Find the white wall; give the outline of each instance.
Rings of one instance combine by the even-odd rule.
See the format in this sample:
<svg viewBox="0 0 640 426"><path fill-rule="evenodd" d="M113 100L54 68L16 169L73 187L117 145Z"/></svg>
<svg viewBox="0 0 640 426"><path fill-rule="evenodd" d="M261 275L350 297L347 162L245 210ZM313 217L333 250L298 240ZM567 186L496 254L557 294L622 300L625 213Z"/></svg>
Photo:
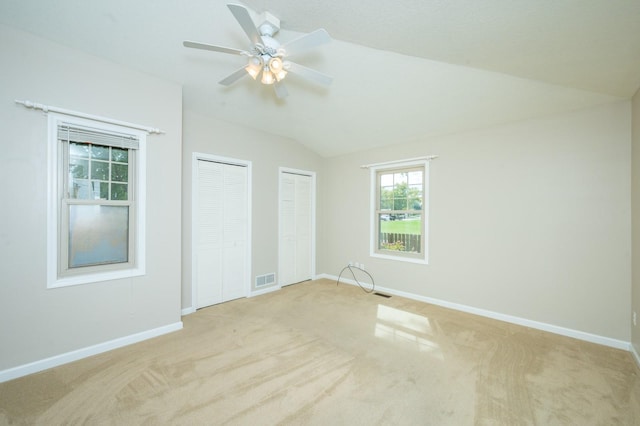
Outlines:
<svg viewBox="0 0 640 426"><path fill-rule="evenodd" d="M634 347L636 354L640 354L640 222L639 218L640 212L640 89L632 99L632 207L632 224L633 228L632 241L632 251L633 255L632 268L632 297L631 310L638 315L635 327L631 321L632 333L631 341Z"/></svg>
<svg viewBox="0 0 640 426"><path fill-rule="evenodd" d="M182 296L182 308L188 310L191 306L192 296L191 287L192 283L191 264L192 259L191 240L191 222L192 153L197 152L252 161L252 268L251 277L253 289L256 275L278 272L278 174L279 166L317 172L317 187L323 186L322 165L322 158L294 141L207 117L185 110L183 117L184 138L183 161L183 212L182 243L183 247ZM323 203L318 195L318 206Z"/></svg>
<svg viewBox="0 0 640 426"><path fill-rule="evenodd" d="M181 87L157 79L0 25L0 55L2 59L2 77L0 81L0 117L3 135L0 159L0 179L3 188L0 215L0 373L9 369L150 330L180 324L181 118ZM167 134L148 137L147 178L147 273L142 277L54 289L46 289L47 135L47 116L41 112L27 109L14 103L14 99L26 99L63 108L164 129Z"/></svg>
<svg viewBox="0 0 640 426"><path fill-rule="evenodd" d="M631 108L629 102L620 102L577 112L501 126L485 130L426 140L358 153L328 160L325 171L323 226L326 242L320 270L336 276L349 260L364 262L378 285L413 294L628 342L630 338L630 198ZM369 258L369 173L359 165L415 157L430 154L440 155L431 164L429 266Z"/></svg>

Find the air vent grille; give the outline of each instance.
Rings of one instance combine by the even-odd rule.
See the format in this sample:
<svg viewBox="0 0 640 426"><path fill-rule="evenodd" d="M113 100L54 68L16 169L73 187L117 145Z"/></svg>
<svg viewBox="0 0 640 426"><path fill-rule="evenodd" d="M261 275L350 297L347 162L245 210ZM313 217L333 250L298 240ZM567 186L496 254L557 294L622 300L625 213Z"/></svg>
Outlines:
<svg viewBox="0 0 640 426"><path fill-rule="evenodd" d="M275 273L270 273L264 275L256 276L255 281L255 287L257 288L259 287L271 285L275 283Z"/></svg>

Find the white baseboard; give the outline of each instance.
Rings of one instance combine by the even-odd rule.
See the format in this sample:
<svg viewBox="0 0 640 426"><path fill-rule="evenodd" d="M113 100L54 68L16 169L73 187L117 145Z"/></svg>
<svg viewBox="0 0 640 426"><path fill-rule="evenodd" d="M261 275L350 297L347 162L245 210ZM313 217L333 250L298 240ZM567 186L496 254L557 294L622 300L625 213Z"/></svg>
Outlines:
<svg viewBox="0 0 640 426"><path fill-rule="evenodd" d="M196 310L194 307L189 307L181 310L181 316L185 316L193 313L197 311Z"/></svg>
<svg viewBox="0 0 640 426"><path fill-rule="evenodd" d="M474 307L450 302L383 287L376 285L375 288L378 291L444 307L489 318L524 326L582 340L615 348L630 351L632 346L630 342L610 338L580 331L518 317L495 312ZM356 281L342 277L339 282L353 285L357 285ZM322 274L319 278L333 279L337 281L338 277L326 274Z"/></svg>
<svg viewBox="0 0 640 426"><path fill-rule="evenodd" d="M260 290L256 290L251 292L248 297L253 297L261 295L280 290L282 286L276 285L274 285Z"/></svg>
<svg viewBox="0 0 640 426"><path fill-rule="evenodd" d="M275 291L280 290L281 287L277 285L273 285L264 289L253 291L251 291L247 297L249 298L269 293ZM197 309L193 307L188 307L190 308L185 308L181 310L181 315L184 316L194 313Z"/></svg>
<svg viewBox="0 0 640 426"><path fill-rule="evenodd" d="M323 273L314 277L314 279L322 279L337 280L337 278L339 277ZM355 281L351 281L354 283L355 285Z"/></svg>
<svg viewBox="0 0 640 426"><path fill-rule="evenodd" d="M632 344L630 344L630 352L631 352L638 367L640 368L640 356L636 350L634 345Z"/></svg>
<svg viewBox="0 0 640 426"><path fill-rule="evenodd" d="M30 363L0 371L0 383L4 382L48 369L65 364L91 356L136 343L165 334L179 330L183 328L182 321L131 335L98 344Z"/></svg>

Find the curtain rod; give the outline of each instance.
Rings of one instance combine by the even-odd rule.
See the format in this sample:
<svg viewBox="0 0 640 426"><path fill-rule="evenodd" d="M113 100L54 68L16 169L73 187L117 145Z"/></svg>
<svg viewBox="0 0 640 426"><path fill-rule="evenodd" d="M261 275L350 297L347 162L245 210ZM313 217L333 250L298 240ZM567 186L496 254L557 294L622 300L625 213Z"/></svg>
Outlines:
<svg viewBox="0 0 640 426"><path fill-rule="evenodd" d="M23 101L19 100L15 100L15 102L24 106L27 108L41 110L45 113L52 112L83 118L89 119L122 126L145 131L150 134L164 134L165 132L159 129L130 123L126 122L103 117L78 112L32 102L27 100Z"/></svg>
<svg viewBox="0 0 640 426"><path fill-rule="evenodd" d="M410 162L415 161L419 161L424 160L429 161L438 158L438 155L429 155L431 156L426 156L407 159L397 160L390 161L370 164L359 166L362 168L368 168L387 165Z"/></svg>

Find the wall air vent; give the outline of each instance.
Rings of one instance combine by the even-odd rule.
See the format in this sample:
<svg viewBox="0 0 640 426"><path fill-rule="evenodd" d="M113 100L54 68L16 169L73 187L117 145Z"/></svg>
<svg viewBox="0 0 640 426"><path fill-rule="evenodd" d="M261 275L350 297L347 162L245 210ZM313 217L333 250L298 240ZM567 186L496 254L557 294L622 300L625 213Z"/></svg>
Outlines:
<svg viewBox="0 0 640 426"><path fill-rule="evenodd" d="M255 287L257 288L274 284L275 282L275 273L271 273L263 275L257 276L256 275L255 282Z"/></svg>

